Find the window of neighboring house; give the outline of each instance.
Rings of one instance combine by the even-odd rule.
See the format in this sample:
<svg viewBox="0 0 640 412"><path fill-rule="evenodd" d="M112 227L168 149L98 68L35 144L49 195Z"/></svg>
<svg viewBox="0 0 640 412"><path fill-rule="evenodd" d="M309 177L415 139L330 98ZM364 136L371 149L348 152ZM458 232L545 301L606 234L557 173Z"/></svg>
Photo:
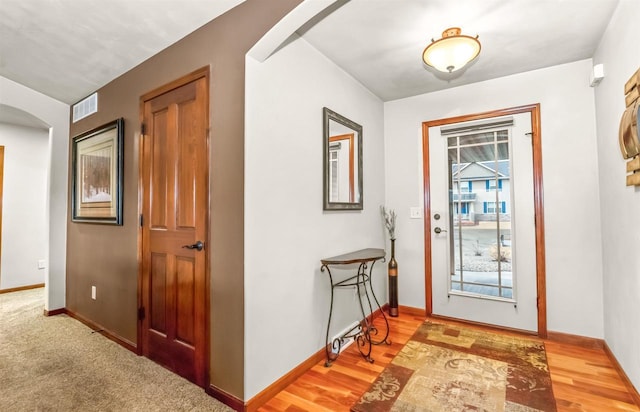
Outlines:
<svg viewBox="0 0 640 412"><path fill-rule="evenodd" d="M463 193L468 193L472 192L472 182L470 181L461 181L460 184L460 192Z"/></svg>
<svg viewBox="0 0 640 412"><path fill-rule="evenodd" d="M488 214L494 214L497 212L496 209L496 202L483 202L483 213ZM506 202L502 200L499 204L500 209L500 213L506 213Z"/></svg>
<svg viewBox="0 0 640 412"><path fill-rule="evenodd" d="M486 192L495 191L496 189L496 180L494 179L490 179L485 181L485 184ZM498 179L497 186L498 191L502 191L503 181Z"/></svg>

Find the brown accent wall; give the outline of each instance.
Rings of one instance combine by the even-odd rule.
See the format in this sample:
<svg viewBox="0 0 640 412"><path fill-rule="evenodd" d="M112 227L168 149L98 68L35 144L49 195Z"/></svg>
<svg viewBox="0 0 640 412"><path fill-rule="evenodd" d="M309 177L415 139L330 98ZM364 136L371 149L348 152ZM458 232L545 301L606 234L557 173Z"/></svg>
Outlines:
<svg viewBox="0 0 640 412"><path fill-rule="evenodd" d="M124 226L72 223L68 223L66 302L67 309L93 322L118 338L137 346L138 232L138 187L139 99L141 95L204 66L211 67L210 124L210 160L211 164L210 211L211 220L210 269L211 292L210 383L217 388L240 399L244 399L244 189L244 118L245 54L269 29L302 0L248 0L209 23L105 86L98 90L98 112L70 126L70 138L120 117L125 118L124 171ZM97 300L91 300L91 285L97 287Z"/></svg>

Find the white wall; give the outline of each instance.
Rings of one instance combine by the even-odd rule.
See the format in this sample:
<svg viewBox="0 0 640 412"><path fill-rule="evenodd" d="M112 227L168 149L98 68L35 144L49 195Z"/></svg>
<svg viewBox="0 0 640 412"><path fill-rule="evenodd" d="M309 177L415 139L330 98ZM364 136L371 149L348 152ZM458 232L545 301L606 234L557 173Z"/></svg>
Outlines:
<svg viewBox="0 0 640 412"><path fill-rule="evenodd" d="M640 66L640 56L638 45L640 37L640 3L636 0L621 0L612 18L593 59L595 64L604 63L605 77L595 92L596 101L598 160L600 167L601 209L604 291L604 309L605 341L637 389L640 389L640 293L640 187L625 187L626 167L619 148L618 139L619 122L625 107L623 92L625 83Z"/></svg>
<svg viewBox="0 0 640 412"><path fill-rule="evenodd" d="M409 219L409 207L423 205L422 122L444 118L536 103L541 103L547 290L548 330L599 338L603 336L602 262L601 253L600 214L595 133L595 114L594 91L588 86L591 59L385 103L385 159L387 204L398 211L397 254L399 265L399 304L425 308L424 265L424 232L422 219Z"/></svg>
<svg viewBox="0 0 640 412"><path fill-rule="evenodd" d="M46 209L48 148L49 131L0 123L0 146L4 146L4 169L2 211L2 236L0 264L0 289L5 289L44 283L44 269L38 269L38 260L44 260L47 253L47 242Z"/></svg>
<svg viewBox="0 0 640 412"><path fill-rule="evenodd" d="M69 106L65 104L3 77L0 77L0 103L16 108L31 114L49 125L49 144L47 165L48 169L47 204L47 218L49 250L45 258L49 265L45 270L45 310L52 310L65 307L66 245L67 198L69 134Z"/></svg>
<svg viewBox="0 0 640 412"><path fill-rule="evenodd" d="M379 208L384 201L383 106L379 99L303 40L297 38L261 64L248 56L246 70L245 196L245 398L249 399L322 348L325 343L325 329L329 311L330 291L328 275L320 272L320 259L369 247L384 248L385 238ZM363 126L364 211L323 212L322 184L323 112L325 106ZM337 291L332 331L338 332L357 318L353 290ZM378 263L374 268L374 286L381 301L386 302L386 263Z"/></svg>

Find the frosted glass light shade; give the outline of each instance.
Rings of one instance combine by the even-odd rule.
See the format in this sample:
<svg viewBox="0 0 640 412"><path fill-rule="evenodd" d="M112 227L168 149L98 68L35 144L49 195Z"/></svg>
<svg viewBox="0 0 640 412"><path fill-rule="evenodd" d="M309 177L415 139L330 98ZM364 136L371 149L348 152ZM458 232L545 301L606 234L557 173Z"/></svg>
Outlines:
<svg viewBox="0 0 640 412"><path fill-rule="evenodd" d="M477 57L481 49L480 42L475 38L461 34L460 28L449 28L442 33L442 38L433 42L426 47L423 53L423 61L428 65L440 71L450 73L458 70Z"/></svg>

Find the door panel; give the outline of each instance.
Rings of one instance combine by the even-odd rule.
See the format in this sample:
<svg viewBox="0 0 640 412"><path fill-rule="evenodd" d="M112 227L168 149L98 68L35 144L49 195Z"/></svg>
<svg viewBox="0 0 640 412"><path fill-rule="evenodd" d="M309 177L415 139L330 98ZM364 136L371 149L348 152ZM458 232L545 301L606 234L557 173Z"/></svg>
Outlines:
<svg viewBox="0 0 640 412"><path fill-rule="evenodd" d="M177 300L176 305L177 317L182 320L177 326L176 335L176 339L184 344L195 345L194 335L195 303L195 292L194 287L196 283L195 278L195 264L194 259L182 257L177 259Z"/></svg>
<svg viewBox="0 0 640 412"><path fill-rule="evenodd" d="M167 197L169 179L167 165L164 160L168 156L165 152L168 148L167 138L166 134L167 128L167 111L153 113L153 119L150 123L153 127L154 132L151 151L153 158L149 163L150 175L152 180L151 185L153 189L150 193L152 197L150 204L151 209L148 214L152 228L156 229L167 227L167 206L164 201Z"/></svg>
<svg viewBox="0 0 640 412"><path fill-rule="evenodd" d="M166 263L166 254L153 253L151 257L151 271L150 276L151 288L151 293L149 297L150 303L149 317L150 317L151 328L155 331L161 333L166 334L166 298L165 294L166 286Z"/></svg>
<svg viewBox="0 0 640 412"><path fill-rule="evenodd" d="M207 329L206 320L206 240L208 216L208 165L207 142L208 106L208 78L205 72L201 76L165 89L160 93L143 99L144 124L147 130L142 145L143 215L148 224L142 226L142 268L141 301L146 313L141 322L141 343L143 354L200 386L205 386ZM199 249L187 248L201 241L205 247Z"/></svg>
<svg viewBox="0 0 640 412"><path fill-rule="evenodd" d="M180 172L177 181L177 199L176 222L178 227L182 229L191 229L195 227L196 221L196 207L193 184L196 180L196 168L198 167L197 158L195 151L197 149L196 134L192 124L188 122L183 122L179 125L180 129L180 135L185 137L178 142L176 157L177 167ZM179 117L183 119L188 119L194 116L195 108L193 102L187 102L179 107L180 110Z"/></svg>
<svg viewBox="0 0 640 412"><path fill-rule="evenodd" d="M441 136L441 127L430 127L429 134L430 216L424 217L430 219L431 286L433 314L518 329L536 331L538 326L535 215L533 189L533 162L530 112L515 114L513 126L508 129L509 137L495 133L491 141L482 141L488 137L476 133L465 141L457 135L458 146L450 144L452 137Z"/></svg>

